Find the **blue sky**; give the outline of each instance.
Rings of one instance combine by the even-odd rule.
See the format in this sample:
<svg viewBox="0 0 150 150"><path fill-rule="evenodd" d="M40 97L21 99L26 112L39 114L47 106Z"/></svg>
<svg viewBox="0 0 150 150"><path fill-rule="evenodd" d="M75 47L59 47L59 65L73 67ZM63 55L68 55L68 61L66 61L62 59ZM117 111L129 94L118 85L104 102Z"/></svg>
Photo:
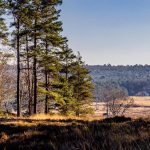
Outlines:
<svg viewBox="0 0 150 150"><path fill-rule="evenodd" d="M123 65L132 64L150 64L150 0L63 0L63 4L61 7L62 10L61 15L61 19L63 22L63 26L64 30L63 35L67 36L69 40L69 46L75 51L79 51L87 64L106 64L110 63L114 65L123 64Z"/></svg>

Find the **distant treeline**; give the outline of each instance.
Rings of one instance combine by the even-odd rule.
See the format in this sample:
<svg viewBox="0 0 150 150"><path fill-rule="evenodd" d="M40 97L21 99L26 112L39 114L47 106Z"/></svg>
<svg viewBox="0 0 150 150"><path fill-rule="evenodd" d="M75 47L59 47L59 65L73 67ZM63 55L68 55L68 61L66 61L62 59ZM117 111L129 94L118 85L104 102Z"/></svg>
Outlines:
<svg viewBox="0 0 150 150"><path fill-rule="evenodd" d="M102 89L106 84L111 86L112 85L118 86L121 88L122 88L128 92L129 96L136 96L134 95L142 96L146 96L150 95L150 65L129 65L125 66L121 65L117 66L113 66L109 64L107 65L96 65L92 66L90 65L86 65L86 66L89 70L93 79L93 81L95 84L95 97L100 97Z"/></svg>

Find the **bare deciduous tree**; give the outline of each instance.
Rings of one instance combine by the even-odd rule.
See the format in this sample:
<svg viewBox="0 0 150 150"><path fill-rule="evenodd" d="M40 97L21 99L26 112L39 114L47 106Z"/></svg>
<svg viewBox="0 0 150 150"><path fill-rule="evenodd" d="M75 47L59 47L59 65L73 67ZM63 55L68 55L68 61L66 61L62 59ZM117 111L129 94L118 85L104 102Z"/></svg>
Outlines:
<svg viewBox="0 0 150 150"><path fill-rule="evenodd" d="M14 91L15 79L13 75L13 70L14 70L13 66L8 65L8 62L12 56L11 54L4 53L0 52L0 103L4 102L6 100L11 99L12 96L14 96Z"/></svg>
<svg viewBox="0 0 150 150"><path fill-rule="evenodd" d="M111 116L115 117L113 116L123 116L127 110L129 108L133 105L134 101L133 98L131 98L129 97L127 92L123 89L119 87L115 86L106 86L103 90L103 101L105 101L106 105L107 113L106 111L107 117Z"/></svg>

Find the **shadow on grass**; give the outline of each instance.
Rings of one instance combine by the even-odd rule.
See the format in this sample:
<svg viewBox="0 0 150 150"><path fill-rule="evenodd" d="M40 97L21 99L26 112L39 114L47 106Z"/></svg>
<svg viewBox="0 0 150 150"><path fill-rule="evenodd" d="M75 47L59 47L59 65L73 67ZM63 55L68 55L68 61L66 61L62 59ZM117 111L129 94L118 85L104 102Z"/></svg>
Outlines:
<svg viewBox="0 0 150 150"><path fill-rule="evenodd" d="M71 120L61 120L65 125L45 124L39 124L28 127L27 126L7 125L0 125L0 150L6 149L10 150L14 149L14 150L18 149L43 150L139 150L137 149L144 150L150 150L150 121L141 120L137 120L133 121L129 118L117 117L115 118L105 119L105 120L88 122L86 121L69 119ZM57 122L54 120L44 120L50 122Z"/></svg>

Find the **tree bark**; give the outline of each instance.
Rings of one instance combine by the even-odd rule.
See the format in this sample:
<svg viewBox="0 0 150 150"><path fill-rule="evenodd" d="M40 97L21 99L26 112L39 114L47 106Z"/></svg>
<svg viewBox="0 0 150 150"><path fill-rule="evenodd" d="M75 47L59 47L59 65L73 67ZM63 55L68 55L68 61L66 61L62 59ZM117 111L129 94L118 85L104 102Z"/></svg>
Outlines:
<svg viewBox="0 0 150 150"><path fill-rule="evenodd" d="M31 89L31 83L30 70L30 61L29 63L30 59L29 61L29 55L28 42L28 37L26 34L26 44L27 58L27 77L28 79L27 80L28 84L27 82L28 88L28 96L29 100L28 103L28 107L29 115L33 114L32 113L32 112L31 108L32 110L31 106L32 102Z"/></svg>
<svg viewBox="0 0 150 150"><path fill-rule="evenodd" d="M47 67L45 67L45 89L47 93L48 91L48 76ZM45 114L49 113L48 112L48 95L46 92L45 99ZM48 53L48 45L46 40L46 57Z"/></svg>
<svg viewBox="0 0 150 150"><path fill-rule="evenodd" d="M34 60L33 65L33 69L34 83L34 114L38 113L37 112L37 56L36 58L37 49L36 51L37 45L37 41L36 28L37 22L35 18L35 23L34 38L34 58L33 62Z"/></svg>
<svg viewBox="0 0 150 150"><path fill-rule="evenodd" d="M20 35L19 37L20 29L20 23L18 18L17 20L17 117L20 117L21 113L20 102Z"/></svg>

